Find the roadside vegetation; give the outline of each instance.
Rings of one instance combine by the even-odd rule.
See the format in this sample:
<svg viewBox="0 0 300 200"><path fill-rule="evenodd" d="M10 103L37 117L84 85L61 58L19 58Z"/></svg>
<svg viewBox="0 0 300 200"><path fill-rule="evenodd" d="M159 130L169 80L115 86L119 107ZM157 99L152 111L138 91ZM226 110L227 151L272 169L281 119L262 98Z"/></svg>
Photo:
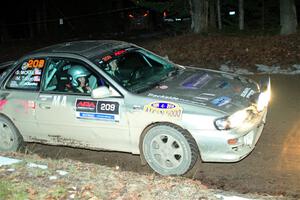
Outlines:
<svg viewBox="0 0 300 200"><path fill-rule="evenodd" d="M37 155L33 155L17 153L2 153L0 156L23 160L21 162L11 165L0 165L0 200L22 200L26 199L33 200L86 199L90 200L111 199L126 199L130 200L145 199L195 199L204 200L213 199L220 200L227 196L235 198L240 194L210 189L199 181L182 177L163 177L153 173L144 174L126 171L122 171L118 166L114 167L109 167L66 159L58 160L41 158ZM284 197L277 197L266 195L250 194L244 195L243 198L260 199L284 199Z"/></svg>

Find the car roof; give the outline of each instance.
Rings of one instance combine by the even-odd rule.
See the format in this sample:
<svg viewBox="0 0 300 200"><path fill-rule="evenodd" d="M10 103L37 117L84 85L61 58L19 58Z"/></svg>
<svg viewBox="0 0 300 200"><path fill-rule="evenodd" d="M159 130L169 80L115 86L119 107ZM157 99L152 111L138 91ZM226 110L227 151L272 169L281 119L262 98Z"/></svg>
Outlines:
<svg viewBox="0 0 300 200"><path fill-rule="evenodd" d="M49 46L41 49L39 49L30 53L30 55L35 54L41 54L60 53L68 53L80 55L89 58L105 54L114 50L115 49L120 49L129 47L135 45L126 42L113 40L86 40L82 41L78 41L66 42Z"/></svg>

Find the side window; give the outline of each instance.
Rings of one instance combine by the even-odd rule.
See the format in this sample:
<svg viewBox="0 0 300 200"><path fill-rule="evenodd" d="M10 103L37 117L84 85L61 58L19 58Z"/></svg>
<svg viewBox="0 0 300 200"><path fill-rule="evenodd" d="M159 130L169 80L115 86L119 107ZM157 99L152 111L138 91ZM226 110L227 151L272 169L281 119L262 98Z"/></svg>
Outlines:
<svg viewBox="0 0 300 200"><path fill-rule="evenodd" d="M50 59L47 67L44 74L44 78L43 91L65 92L70 93L84 93L89 94L94 89L101 86L108 86L101 77L95 73L83 63L78 61L69 59L56 58L54 59Z"/></svg>
<svg viewBox="0 0 300 200"><path fill-rule="evenodd" d="M13 74L10 78L6 86L8 88L19 89L34 90L38 90L40 86L41 80L41 76L46 63L45 59L41 58L35 58L33 59L29 59L24 61Z"/></svg>

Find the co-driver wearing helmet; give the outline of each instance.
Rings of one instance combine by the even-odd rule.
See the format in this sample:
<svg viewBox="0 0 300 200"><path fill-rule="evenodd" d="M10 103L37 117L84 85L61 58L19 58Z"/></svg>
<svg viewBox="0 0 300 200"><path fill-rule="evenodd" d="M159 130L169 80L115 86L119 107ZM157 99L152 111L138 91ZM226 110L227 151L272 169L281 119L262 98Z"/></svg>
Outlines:
<svg viewBox="0 0 300 200"><path fill-rule="evenodd" d="M88 84L88 78L91 74L87 69L81 66L77 65L74 66L72 66L68 71L69 76L70 74L70 79L72 87L73 92L84 93L90 93L91 91L91 89Z"/></svg>

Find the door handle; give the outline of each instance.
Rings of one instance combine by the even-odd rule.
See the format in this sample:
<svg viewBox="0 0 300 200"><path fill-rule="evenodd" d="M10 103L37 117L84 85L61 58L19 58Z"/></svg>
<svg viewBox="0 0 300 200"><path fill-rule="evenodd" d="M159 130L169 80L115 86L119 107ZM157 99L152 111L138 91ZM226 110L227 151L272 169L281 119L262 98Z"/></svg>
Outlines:
<svg viewBox="0 0 300 200"><path fill-rule="evenodd" d="M51 106L47 104L40 103L39 106L41 109L51 109Z"/></svg>

